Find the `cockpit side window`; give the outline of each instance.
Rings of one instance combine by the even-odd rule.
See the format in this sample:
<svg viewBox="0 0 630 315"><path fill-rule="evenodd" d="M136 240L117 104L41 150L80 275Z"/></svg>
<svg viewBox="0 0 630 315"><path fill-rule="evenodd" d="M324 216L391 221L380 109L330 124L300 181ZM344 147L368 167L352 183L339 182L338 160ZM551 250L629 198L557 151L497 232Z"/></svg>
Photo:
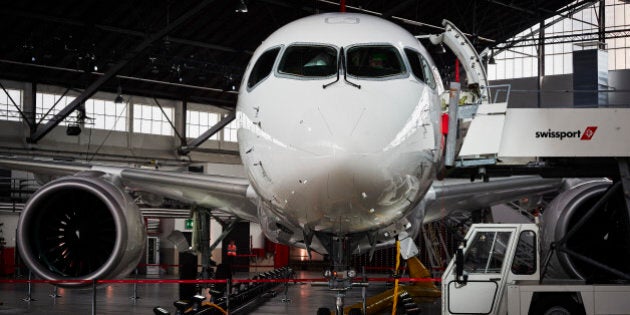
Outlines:
<svg viewBox="0 0 630 315"><path fill-rule="evenodd" d="M383 45L381 46L372 45L368 46L355 46L347 49L347 71L348 75L366 78L382 78L399 75L405 73L405 69L397 49L393 46Z"/></svg>
<svg viewBox="0 0 630 315"><path fill-rule="evenodd" d="M337 67L337 51L334 47L317 45L292 45L286 49L279 64L278 73L302 77L316 78L319 77L328 77L336 74L338 70Z"/></svg>
<svg viewBox="0 0 630 315"><path fill-rule="evenodd" d="M435 79L433 75L432 71L428 62L422 55L415 51L410 49L405 49L405 53L409 61L411 68L412 72L417 79L425 83L432 88L436 87Z"/></svg>
<svg viewBox="0 0 630 315"><path fill-rule="evenodd" d="M247 86L250 89L270 75L273 68L274 63L277 56L280 50L280 46L267 51L262 54L258 59L254 65L248 79Z"/></svg>

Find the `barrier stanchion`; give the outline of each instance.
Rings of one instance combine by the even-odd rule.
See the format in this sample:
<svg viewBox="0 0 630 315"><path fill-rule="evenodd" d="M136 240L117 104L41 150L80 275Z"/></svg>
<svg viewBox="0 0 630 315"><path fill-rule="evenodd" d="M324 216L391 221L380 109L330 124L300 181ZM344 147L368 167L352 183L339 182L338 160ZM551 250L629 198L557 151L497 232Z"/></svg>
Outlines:
<svg viewBox="0 0 630 315"><path fill-rule="evenodd" d="M230 313L229 300L230 302L231 287L232 282L231 279L228 278L226 284L226 290L225 294L226 300L226 309L227 315L231 314Z"/></svg>
<svg viewBox="0 0 630 315"><path fill-rule="evenodd" d="M367 314L367 305L366 301L367 295L367 287L363 286L362 285L361 291L362 289L361 295L362 293L362 310L363 314ZM365 272L366 270L365 266L362 266L362 281L365 283L367 283L367 276Z"/></svg>
<svg viewBox="0 0 630 315"><path fill-rule="evenodd" d="M58 293L58 286L55 284L52 292L49 296L54 299L62 297Z"/></svg>
<svg viewBox="0 0 630 315"><path fill-rule="evenodd" d="M134 302L134 303L140 298L137 293L138 268L136 268L134 274L136 282L133 283L133 291L132 295L129 299L133 300Z"/></svg>
<svg viewBox="0 0 630 315"><path fill-rule="evenodd" d="M32 281L31 283L32 274L30 270L29 271L28 278L27 293L27 297L23 299L22 300L29 303L33 301L37 301L36 299L32 298Z"/></svg>
<svg viewBox="0 0 630 315"><path fill-rule="evenodd" d="M287 278L288 281L284 282L284 299L283 297L282 302L287 303L291 302L291 299L288 298L288 292L289 280L291 280Z"/></svg>
<svg viewBox="0 0 630 315"><path fill-rule="evenodd" d="M92 313L90 314L95 315L96 315L96 298L97 300L96 288L97 280L95 279L93 280L92 281L92 308L91 306Z"/></svg>

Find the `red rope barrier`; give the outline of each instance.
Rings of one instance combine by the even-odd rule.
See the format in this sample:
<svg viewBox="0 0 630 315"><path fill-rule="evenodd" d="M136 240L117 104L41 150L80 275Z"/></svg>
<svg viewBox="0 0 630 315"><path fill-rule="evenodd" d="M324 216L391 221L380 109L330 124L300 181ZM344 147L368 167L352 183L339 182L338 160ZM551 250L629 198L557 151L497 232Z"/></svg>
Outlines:
<svg viewBox="0 0 630 315"><path fill-rule="evenodd" d="M222 283L226 283L228 280L214 280L210 279L202 280L190 280L168 279L120 279L118 280L97 280L96 284L112 284L116 283L127 284L199 284ZM231 283L297 283L320 282L327 282L328 280L324 278L303 278L299 279L233 279ZM38 279L34 280L10 279L1 279L0 283L33 283L37 284L41 283L56 284L88 283L92 283L93 280L78 279L58 280L44 280ZM402 282L441 282L441 278L399 278L398 280ZM393 281L395 278L367 278L368 282L386 282Z"/></svg>

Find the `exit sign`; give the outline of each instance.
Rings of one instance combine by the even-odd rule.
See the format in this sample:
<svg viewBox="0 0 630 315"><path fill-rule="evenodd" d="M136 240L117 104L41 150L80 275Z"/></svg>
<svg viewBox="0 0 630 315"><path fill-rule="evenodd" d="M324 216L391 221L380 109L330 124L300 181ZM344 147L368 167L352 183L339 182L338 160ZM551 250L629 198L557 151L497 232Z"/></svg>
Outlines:
<svg viewBox="0 0 630 315"><path fill-rule="evenodd" d="M185 222L185 229L189 230L193 229L193 219L186 219Z"/></svg>

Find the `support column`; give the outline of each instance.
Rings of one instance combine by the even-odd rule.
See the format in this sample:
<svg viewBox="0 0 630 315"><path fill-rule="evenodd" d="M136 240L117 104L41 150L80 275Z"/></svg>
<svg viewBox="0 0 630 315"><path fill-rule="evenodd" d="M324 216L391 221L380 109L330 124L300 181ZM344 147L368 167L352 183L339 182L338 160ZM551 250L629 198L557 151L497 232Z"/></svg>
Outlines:
<svg viewBox="0 0 630 315"><path fill-rule="evenodd" d="M626 210L628 215L628 219L630 219L630 158L618 158L618 164L620 176L620 180L622 185L622 193L624 198ZM630 224L630 222L627 223Z"/></svg>
<svg viewBox="0 0 630 315"><path fill-rule="evenodd" d="M208 271L210 258L211 255L210 250L210 216L207 210L203 209L205 210L199 211L201 226L200 232L201 234L201 242L200 246L201 252L202 278L203 279L208 279L209 275Z"/></svg>
<svg viewBox="0 0 630 315"><path fill-rule="evenodd" d="M540 21L539 25L537 57L538 57L538 78L537 82L538 94L538 100L537 107L540 108L542 107L542 98L543 82L545 70L545 47L544 43L545 37L544 35L545 31L544 19Z"/></svg>
<svg viewBox="0 0 630 315"><path fill-rule="evenodd" d="M606 31L605 27L606 25L606 21L605 16L606 18L605 9L605 0L600 0L599 3L599 8L598 29L598 43L599 41L598 47L603 50L606 49L605 41L606 35Z"/></svg>
<svg viewBox="0 0 630 315"><path fill-rule="evenodd" d="M26 122L29 128L29 136L36 132L37 124L36 106L37 102L37 82L31 82L31 88L29 92L29 97L24 96L23 109L24 114L27 119Z"/></svg>

